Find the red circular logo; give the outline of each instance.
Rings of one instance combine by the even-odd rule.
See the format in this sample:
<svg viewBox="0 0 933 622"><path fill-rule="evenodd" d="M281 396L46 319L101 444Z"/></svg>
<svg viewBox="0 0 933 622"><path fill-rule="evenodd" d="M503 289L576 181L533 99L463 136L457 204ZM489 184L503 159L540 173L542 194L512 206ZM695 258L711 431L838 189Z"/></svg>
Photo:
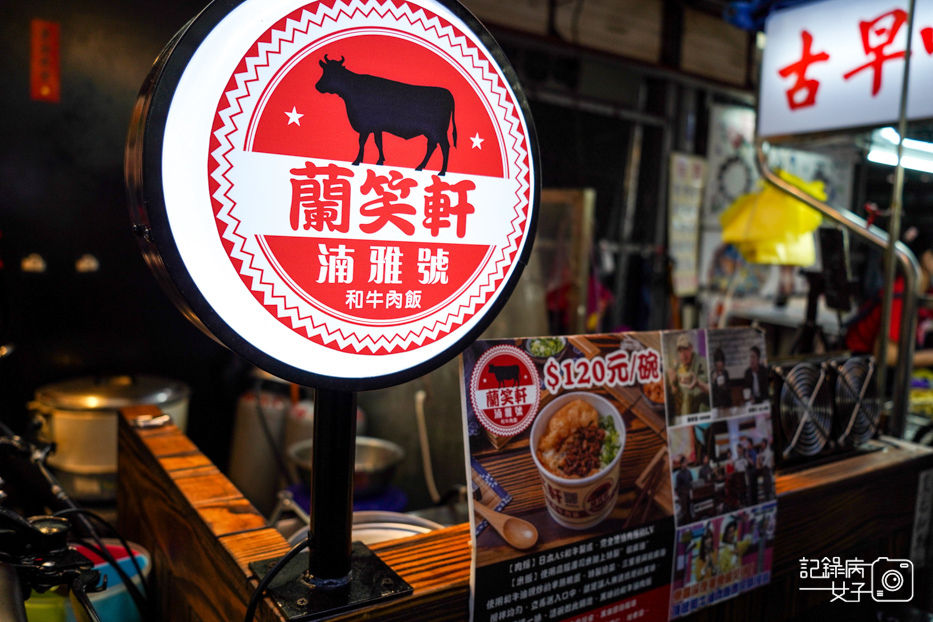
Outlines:
<svg viewBox="0 0 933 622"><path fill-rule="evenodd" d="M225 249L240 278L271 316L304 338L333 350L377 356L409 352L435 342L469 324L500 291L527 236L533 176L529 143L519 122L517 103L490 58L465 29L422 6L393 1L337 2L306 4L270 28L248 52L232 76L216 110L208 166L216 226Z"/></svg>
<svg viewBox="0 0 933 622"><path fill-rule="evenodd" d="M504 55L481 24L458 3L443 0L240 0L210 5L177 34L177 43L158 60L142 90L127 143L127 181L134 203L132 212L149 247L163 259L151 264L181 308L220 341L257 366L308 386L382 387L412 379L436 367L478 336L503 306L531 251L540 193L537 147L528 104Z"/></svg>
<svg viewBox="0 0 933 622"><path fill-rule="evenodd" d="M501 436L515 436L529 426L537 413L540 399L540 379L534 363L527 354L517 347L504 345L491 348L479 358L472 373L470 394L474 412L481 425L494 434Z"/></svg>

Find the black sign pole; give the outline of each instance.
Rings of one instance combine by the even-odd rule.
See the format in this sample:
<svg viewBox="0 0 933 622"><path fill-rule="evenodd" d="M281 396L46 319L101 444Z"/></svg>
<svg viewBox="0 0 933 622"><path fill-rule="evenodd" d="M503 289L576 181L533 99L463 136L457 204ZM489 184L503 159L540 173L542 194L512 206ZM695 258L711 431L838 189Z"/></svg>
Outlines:
<svg viewBox="0 0 933 622"><path fill-rule="evenodd" d="M355 455L357 396L355 392L323 389L315 389L315 414L313 424L313 440L309 546L310 555L309 572L311 581L320 587L335 587L346 584L350 580L351 568L351 549Z"/></svg>
<svg viewBox="0 0 933 622"><path fill-rule="evenodd" d="M530 112L516 75L487 30L456 0L410 0L406 3L384 3L379 0L335 0L331 3L275 2L274 11L290 7L291 14L269 13L271 5L260 0L214 0L168 43L141 88L127 139L125 175L133 224L146 261L179 309L205 332L269 374L316 389L308 550L250 563L251 568L288 620L312 620L414 592L412 587L360 542L352 542L353 482L355 467L356 391L385 388L413 380L440 366L478 337L507 301L530 257L540 195L539 158ZM334 312L329 298L339 286L334 263L333 288L309 294L323 279L299 285L288 269L306 274L308 261L338 258L330 253L367 253L366 246L390 241L365 229L380 221L358 223L363 239L343 228L334 240L290 225L288 165L268 178L266 154L306 159L306 144L277 137L279 130L260 131L262 147L253 148L250 119L264 118L264 92L276 92L292 109L286 125L280 112L269 112L269 124L297 130L326 102L291 82L272 82L300 64L315 72L328 63L327 55L306 57L304 51L355 37L364 18L379 42L397 44L452 66L450 73L431 93L473 92L472 80L497 75L478 95L491 132L485 139L477 131L473 147L502 134L501 181L462 149L450 171L470 176L459 183L434 182L440 193L458 193L457 240L437 237L450 223L424 228L408 242L431 248L431 277L404 293L405 309L398 300L375 313L384 291L375 287L367 314ZM492 225L471 224L471 236L499 257L457 277L464 282L434 290L439 279L466 249L465 216L476 211L468 200L509 187L494 204L481 210L503 220ZM342 161L336 138L330 136L312 150L318 162ZM281 274L265 238L280 240L295 263ZM381 70L395 70L381 44L360 44L361 57L387 60ZM348 227L351 211L367 218L361 198L348 195L341 227ZM265 209L267 190L277 197L276 210ZM200 131L200 149L190 149L191 131ZM357 6L391 8L391 13L357 11ZM234 72L215 80L218 63ZM397 35L400 20L408 24L403 44ZM456 125L451 98L450 119L456 148ZM445 146L439 175L448 170ZM485 63L479 68L475 63L474 45ZM441 53L449 45L464 52ZM432 195L425 187L425 211ZM363 305L347 302L345 312ZM434 17L447 24L439 31Z"/></svg>
<svg viewBox="0 0 933 622"><path fill-rule="evenodd" d="M384 599L410 594L413 590L409 584L360 542L352 543L354 471L355 467L357 394L351 391L316 388L313 426L310 521L308 537L308 551L293 558L283 566L276 578L269 581L268 591L288 619L294 621L305 621L359 608ZM250 567L262 580L278 562L278 558L251 563Z"/></svg>

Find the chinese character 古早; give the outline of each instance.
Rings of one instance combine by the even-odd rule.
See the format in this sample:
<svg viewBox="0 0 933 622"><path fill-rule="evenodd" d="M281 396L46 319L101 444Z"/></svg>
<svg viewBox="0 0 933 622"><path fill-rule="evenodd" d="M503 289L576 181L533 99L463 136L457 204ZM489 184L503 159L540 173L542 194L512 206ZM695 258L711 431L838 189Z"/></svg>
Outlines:
<svg viewBox="0 0 933 622"><path fill-rule="evenodd" d="M292 195L290 214L290 223L292 230L297 231L301 225L304 230L314 229L320 233L326 223L329 230L345 233L349 231L350 219L350 199L351 193L349 181L342 177L353 177L353 171L333 164L319 167L307 161L304 169L290 169L291 173L299 177L291 179ZM303 215L303 223L300 222Z"/></svg>
<svg viewBox="0 0 933 622"><path fill-rule="evenodd" d="M882 82L882 69L885 62L895 59L905 57L905 51L889 53L884 49L893 43L900 29L907 22L907 13L900 9L895 9L878 17L871 21L860 21L860 29L863 48L866 55L875 57L870 61L843 75L846 81L863 70L871 68L873 71L872 96L876 95L880 90Z"/></svg>
<svg viewBox="0 0 933 622"><path fill-rule="evenodd" d="M789 108L794 111L799 108L813 106L815 103L817 91L819 87L819 81L814 79L807 79L806 73L811 64L828 61L830 57L826 52L813 53L811 49L813 38L809 31L803 30L801 34L803 43L803 49L801 59L780 69L778 73L783 78L796 77L795 83L786 92ZM796 96L803 91L806 95L801 99Z"/></svg>

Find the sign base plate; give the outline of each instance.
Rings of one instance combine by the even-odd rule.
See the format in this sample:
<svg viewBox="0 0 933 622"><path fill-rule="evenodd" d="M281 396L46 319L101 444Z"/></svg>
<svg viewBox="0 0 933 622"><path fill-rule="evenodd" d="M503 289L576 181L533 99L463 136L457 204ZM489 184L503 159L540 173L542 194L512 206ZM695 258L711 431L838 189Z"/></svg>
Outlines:
<svg viewBox="0 0 933 622"><path fill-rule="evenodd" d="M342 612L350 611L384 600L413 593L413 588L361 542L353 542L351 556L351 581L344 587L324 589L315 586L306 580L309 563L309 552L299 554L289 562L273 580L266 591L275 601L285 616L292 621L305 621L314 620ZM262 580L280 558L274 558L250 563L250 569Z"/></svg>

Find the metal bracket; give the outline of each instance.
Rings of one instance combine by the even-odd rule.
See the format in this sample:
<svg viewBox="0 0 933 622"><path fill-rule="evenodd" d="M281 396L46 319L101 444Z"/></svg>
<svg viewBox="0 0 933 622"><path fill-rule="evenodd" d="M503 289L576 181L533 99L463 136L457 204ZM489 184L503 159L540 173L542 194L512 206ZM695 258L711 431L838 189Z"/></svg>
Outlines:
<svg viewBox="0 0 933 622"><path fill-rule="evenodd" d="M301 553L291 560L271 582L266 591L273 599L286 617L291 621L307 621L361 608L380 601L413 593L412 587L362 543L353 542L351 556L351 580L341 587L325 588L317 586L308 574L309 556L307 552ZM250 563L250 569L262 580L280 558L276 558Z"/></svg>

